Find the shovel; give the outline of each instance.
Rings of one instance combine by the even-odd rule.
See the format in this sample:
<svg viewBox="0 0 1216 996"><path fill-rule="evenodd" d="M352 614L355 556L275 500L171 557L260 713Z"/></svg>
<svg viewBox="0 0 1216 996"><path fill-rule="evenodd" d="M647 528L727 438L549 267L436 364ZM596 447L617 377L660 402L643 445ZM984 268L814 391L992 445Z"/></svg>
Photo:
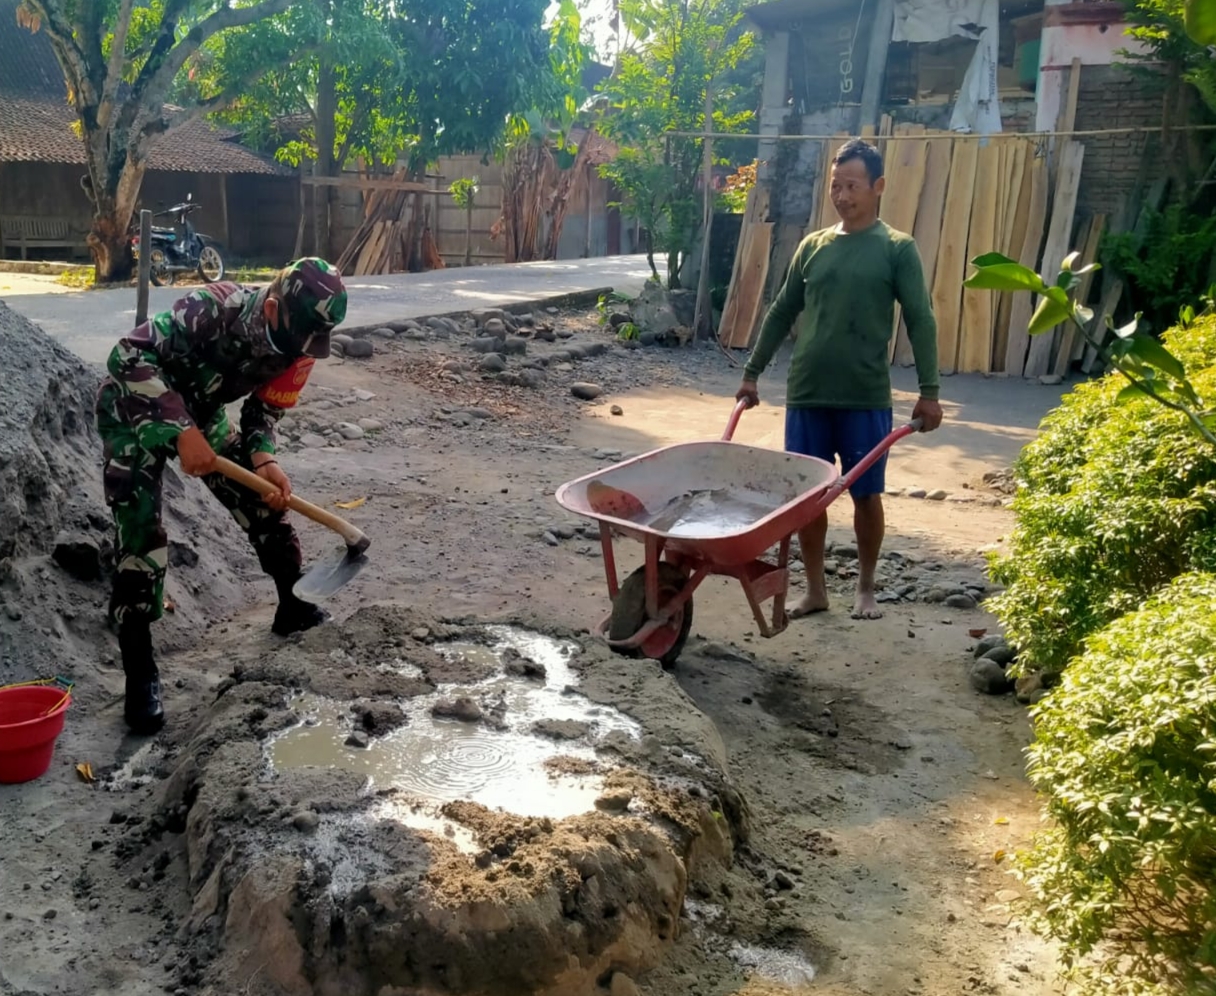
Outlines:
<svg viewBox="0 0 1216 996"><path fill-rule="evenodd" d="M297 581L293 589L295 596L305 601L316 601L333 595L356 576L368 562L364 553L371 541L361 530L334 514L302 499L293 494L288 501L288 507L340 535L346 544L345 550L338 550L333 557L315 564ZM224 476L264 496L279 493L277 488L259 476L225 458L216 456L215 469Z"/></svg>

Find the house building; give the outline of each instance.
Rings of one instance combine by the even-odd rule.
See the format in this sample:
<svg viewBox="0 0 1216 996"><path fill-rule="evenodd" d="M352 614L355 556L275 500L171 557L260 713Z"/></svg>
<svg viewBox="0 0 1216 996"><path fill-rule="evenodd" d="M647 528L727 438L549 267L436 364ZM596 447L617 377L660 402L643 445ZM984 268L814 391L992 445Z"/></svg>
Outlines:
<svg viewBox="0 0 1216 996"><path fill-rule="evenodd" d="M1118 129L1151 128L1162 124L1162 97L1152 80L1128 67L1123 52L1137 50L1137 43L1126 35L1122 4L1108 0L773 0L748 9L748 19L766 40L766 68L760 122L761 135L858 133L878 126L880 118L958 132L1051 132L1061 129L1074 70L1079 74L1073 130L1116 132L1085 137L1086 151L1077 219L1097 212L1118 219L1138 190L1160 170L1160 136L1147 131L1118 133ZM821 142L760 141L761 178L770 188L770 221L814 218L822 164Z"/></svg>
<svg viewBox="0 0 1216 996"><path fill-rule="evenodd" d="M77 117L68 103L64 78L47 36L41 32L33 34L16 23L17 0L0 0L0 258L89 258L85 239L91 226L92 206L81 185L86 162L84 145L73 129ZM235 259L282 261L289 257L297 237L299 182L293 171L239 144L234 133L197 120L165 138L152 149L141 191L141 206L157 211L184 200L188 192L203 208L192 220L198 229L217 238Z"/></svg>

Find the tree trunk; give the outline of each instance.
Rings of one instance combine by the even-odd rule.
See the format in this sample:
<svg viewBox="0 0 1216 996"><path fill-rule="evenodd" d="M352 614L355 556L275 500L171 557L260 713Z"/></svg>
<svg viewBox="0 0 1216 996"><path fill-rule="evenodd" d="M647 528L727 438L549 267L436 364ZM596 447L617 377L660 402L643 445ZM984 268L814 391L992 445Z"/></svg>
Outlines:
<svg viewBox="0 0 1216 996"><path fill-rule="evenodd" d="M472 240L471 236L472 222L472 217L474 206L474 197L470 192L466 206L466 217L465 246L464 267L470 267L472 258Z"/></svg>
<svg viewBox="0 0 1216 996"><path fill-rule="evenodd" d="M319 64L316 106L316 147L317 157L314 167L314 174L318 177L331 177L337 174L334 159L337 105L335 66L323 52ZM314 191L314 243L316 255L329 259L332 251L331 238L331 196L336 190L327 186L315 186Z"/></svg>
<svg viewBox="0 0 1216 996"><path fill-rule="evenodd" d="M97 163L90 148L88 155L89 161L89 181L87 190L94 204L93 224L87 240L94 262L96 283L101 284L127 281L132 276L134 260L130 245L129 228L135 209L145 169L143 165L127 160L118 170L110 170L108 162Z"/></svg>

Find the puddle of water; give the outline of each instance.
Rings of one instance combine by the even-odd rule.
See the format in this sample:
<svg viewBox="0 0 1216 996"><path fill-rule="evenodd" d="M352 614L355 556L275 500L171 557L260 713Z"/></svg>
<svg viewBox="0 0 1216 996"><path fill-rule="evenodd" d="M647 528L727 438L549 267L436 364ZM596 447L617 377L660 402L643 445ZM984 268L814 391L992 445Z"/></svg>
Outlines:
<svg viewBox="0 0 1216 996"><path fill-rule="evenodd" d="M762 493L733 489L693 490L672 500L648 521L649 527L676 537L708 538L726 535L750 528L756 522L774 511L779 506L775 499Z"/></svg>
<svg viewBox="0 0 1216 996"><path fill-rule="evenodd" d="M158 772L164 758L164 749L159 741L154 740L145 743L102 784L107 791L126 792L145 786L158 779Z"/></svg>
<svg viewBox="0 0 1216 996"><path fill-rule="evenodd" d="M471 848L472 839L438 813L437 804L464 799L525 816L562 818L591 810L603 784L599 778L551 774L544 763L560 755L595 760L594 745L613 732L640 737L637 723L614 709L598 706L569 689L576 681L569 662L575 647L541 635L509 627L488 627L489 645L469 642L436 646L437 652L495 666L496 674L483 682L465 686L449 685L403 704L410 722L362 749L345 745L354 723L348 704L304 694L290 702L304 722L268 742L267 753L274 769L308 766L334 767L367 776L370 789L399 788L402 797L391 797L377 809L383 817L396 819L415 828L429 830ZM506 706L496 723L467 723L431 716L436 701L472 697L489 717L492 708ZM588 733L578 740L553 740L533 734L532 726L541 719L585 723ZM546 668L543 680L506 675L503 655L512 650Z"/></svg>
<svg viewBox="0 0 1216 996"><path fill-rule="evenodd" d="M734 943L729 952L731 958L742 967L767 980L792 987L802 986L813 982L816 973L813 965L803 957L793 952Z"/></svg>

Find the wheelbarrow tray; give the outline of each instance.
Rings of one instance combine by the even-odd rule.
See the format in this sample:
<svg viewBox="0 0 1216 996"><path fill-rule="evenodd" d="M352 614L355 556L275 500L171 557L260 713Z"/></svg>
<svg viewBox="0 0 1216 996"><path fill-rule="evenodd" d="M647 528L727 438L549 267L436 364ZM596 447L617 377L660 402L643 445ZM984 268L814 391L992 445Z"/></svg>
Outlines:
<svg viewBox="0 0 1216 996"><path fill-rule="evenodd" d="M814 520L826 508L824 492L838 480L837 467L817 458L726 441L702 441L667 446L566 483L558 489L554 498L568 511L600 522L617 532L645 543L659 541L668 554L683 554L719 567L737 567L753 561ZM758 509L756 520L729 530L710 528L701 536L686 528L675 534L651 524L674 501L691 492L713 489L736 495ZM646 513L631 519L595 511L588 498L588 487L593 481L633 494L645 507Z"/></svg>

